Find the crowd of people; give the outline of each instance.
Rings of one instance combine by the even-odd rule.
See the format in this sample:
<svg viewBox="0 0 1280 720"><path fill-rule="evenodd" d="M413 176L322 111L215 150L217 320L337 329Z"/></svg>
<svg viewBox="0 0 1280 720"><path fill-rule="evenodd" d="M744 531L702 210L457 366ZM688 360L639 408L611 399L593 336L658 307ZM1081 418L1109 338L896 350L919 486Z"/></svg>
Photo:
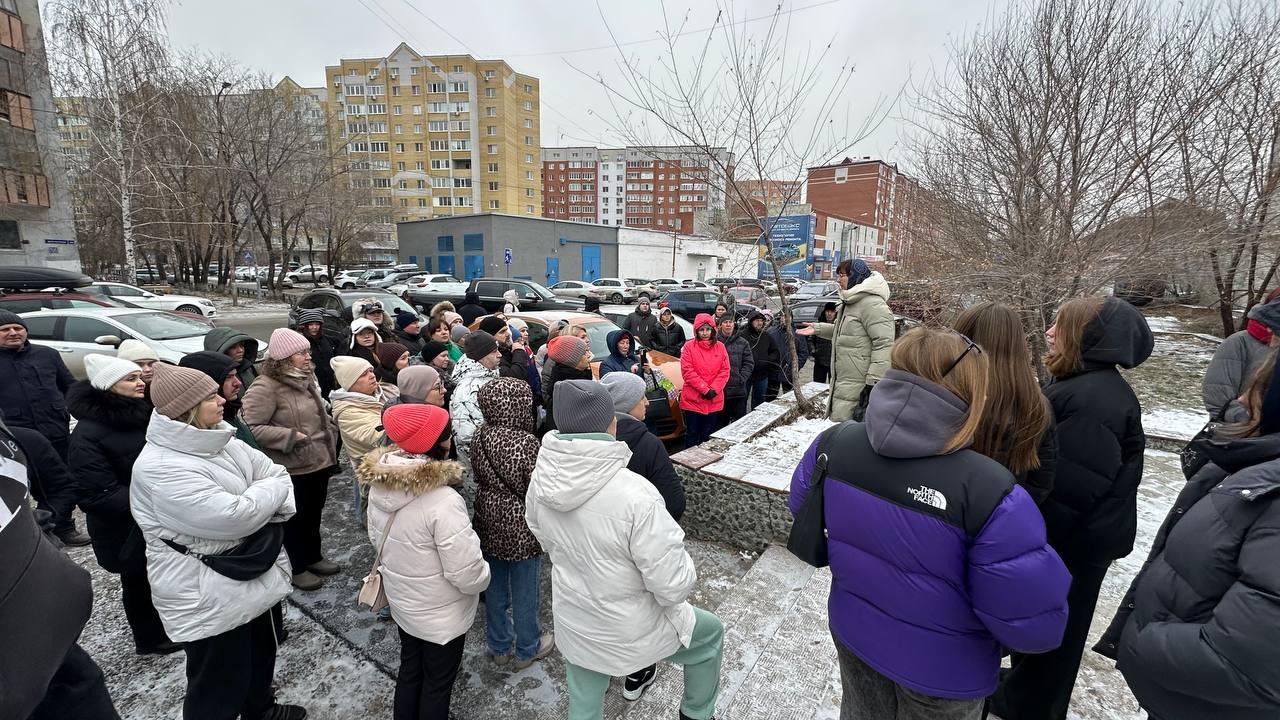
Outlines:
<svg viewBox="0 0 1280 720"><path fill-rule="evenodd" d="M643 303L607 341L596 372L587 330L566 321L534 353L515 298L506 313L482 314L441 302L423 319L405 311L392 318L375 298L357 302L345 334L332 333L319 311L300 311L295 327L275 329L260 356L256 339L223 327L175 366L129 340L113 355L87 355L85 380L75 382L54 350L28 342L23 318L0 311L0 365L14 380L0 388L0 537L7 562L0 570L0 632L23 652L0 651L6 718L117 718L100 667L76 644L92 603L87 574L54 546L91 543L96 563L119 577L124 615L139 654L186 654L185 719L302 720L305 708L276 702L273 681L277 648L286 636L281 603L292 591L313 592L344 568L324 555L322 518L331 480L349 463L353 505L376 555L360 598L398 628L401 650L392 714L396 719L447 718L466 638L483 602L485 661L517 673L558 650L565 660L570 719L600 719L612 677L621 677L623 697L636 701L656 679L660 661L684 667L679 718L709 720L718 700L725 626L715 614L689 603L698 576L679 524L687 508L683 485L654 429L650 403L667 397L643 350L678 354L683 382L678 401L690 447L792 384L790 345L814 362L814 377L832 385L826 411L836 423L813 441L795 470L788 503L796 516L817 517L832 575L829 621L842 680L841 718L1065 720L1103 582L1113 562L1134 549L1145 444L1139 401L1120 371L1147 360L1154 338L1141 312L1119 298L1081 297L1063 303L1045 337L1042 385L1019 312L1000 303L982 302L960 311L951 328L918 328L896 338L887 282L859 260L838 267L840 290L815 324L793 329L759 312L739 315L729 301L695 320L689 339L670 316ZM1224 342L1205 377L1204 396L1211 423L1193 443L1201 456L1096 652L1114 659L1141 706L1157 720L1273 718L1280 712L1280 673L1269 650L1280 640L1280 572L1272 561L1280 525L1280 383L1274 383L1280 300L1253 308L1248 329ZM540 621L543 557L551 562L554 633ZM85 514L87 535L73 524L77 505Z"/></svg>

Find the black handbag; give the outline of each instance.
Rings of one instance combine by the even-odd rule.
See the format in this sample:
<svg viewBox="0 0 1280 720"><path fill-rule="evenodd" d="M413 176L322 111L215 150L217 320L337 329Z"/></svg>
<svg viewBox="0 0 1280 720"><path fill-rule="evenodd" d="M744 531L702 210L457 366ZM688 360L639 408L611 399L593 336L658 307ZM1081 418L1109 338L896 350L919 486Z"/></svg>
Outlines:
<svg viewBox="0 0 1280 720"><path fill-rule="evenodd" d="M669 420L672 416L670 408L668 391L661 387L659 379L653 369L648 369L647 374L645 397L648 401L645 419L645 423L652 423L661 420Z"/></svg>
<svg viewBox="0 0 1280 720"><path fill-rule="evenodd" d="M1207 450L1212 441L1214 432L1221 423L1216 420L1211 420L1180 450L1180 457L1181 467L1185 477L1188 481L1203 467L1211 461Z"/></svg>
<svg viewBox="0 0 1280 720"><path fill-rule="evenodd" d="M217 573L234 580L247 581L258 578L274 566L283 544L284 532L283 523L268 523L243 540L239 545L223 553L215 554L203 554L192 552L188 547L167 539L161 539L165 544L179 553L196 558Z"/></svg>
<svg viewBox="0 0 1280 720"><path fill-rule="evenodd" d="M827 449L847 423L841 423L823 434L818 444L816 461L809 480L809 493L794 519L787 545L788 550L798 558L817 568L826 567L829 563L827 538L825 524L825 504L823 487L828 465Z"/></svg>

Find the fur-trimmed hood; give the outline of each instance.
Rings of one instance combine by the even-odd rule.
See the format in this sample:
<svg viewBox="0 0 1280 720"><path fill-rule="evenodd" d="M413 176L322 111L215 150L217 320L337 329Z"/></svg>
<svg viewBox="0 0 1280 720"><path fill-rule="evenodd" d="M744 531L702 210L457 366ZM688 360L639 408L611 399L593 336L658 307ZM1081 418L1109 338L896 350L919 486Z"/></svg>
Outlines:
<svg viewBox="0 0 1280 720"><path fill-rule="evenodd" d="M441 301L432 306L428 317L436 317L443 314L445 312L456 312L456 309L453 303L449 301Z"/></svg>
<svg viewBox="0 0 1280 720"><path fill-rule="evenodd" d="M463 466L455 461L440 461L410 454L393 447L381 447L370 451L356 469L356 477L363 484L406 494L403 504L428 491L441 487L462 485L464 474Z"/></svg>
<svg viewBox="0 0 1280 720"><path fill-rule="evenodd" d="M128 398L109 391L97 390L86 380L75 382L67 392L67 406L70 413L79 421L90 421L125 430L144 429L149 424L152 407L151 403L143 398Z"/></svg>

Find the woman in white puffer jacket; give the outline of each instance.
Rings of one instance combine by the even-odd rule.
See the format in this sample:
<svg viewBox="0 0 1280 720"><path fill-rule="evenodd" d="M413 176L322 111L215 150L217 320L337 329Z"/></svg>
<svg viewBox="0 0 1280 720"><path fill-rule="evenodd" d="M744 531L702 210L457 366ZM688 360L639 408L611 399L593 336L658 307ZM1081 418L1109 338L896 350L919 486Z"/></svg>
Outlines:
<svg viewBox="0 0 1280 720"><path fill-rule="evenodd" d="M453 684L461 664L466 633L475 620L480 592L489 587L490 571L461 495L456 490L464 478L461 463L447 460L450 448L449 416L442 408L424 404L402 404L389 407L383 416L386 435L397 447L378 448L367 454L356 471L360 481L370 486L368 501L368 529L371 542L380 554L382 585L401 638L401 659L394 699L394 720L416 720L420 718L447 718Z"/></svg>
<svg viewBox="0 0 1280 720"><path fill-rule="evenodd" d="M237 717L296 720L307 715L301 707L275 704L272 683L277 642L269 610L290 593L292 573L285 552L281 548L272 567L254 580L238 581L217 573L195 556L224 554L270 522L283 522L296 512L289 472L235 437L235 428L223 421L220 389L208 375L192 369L157 363L151 389L154 411L147 430L147 442L133 466L130 494L131 511L146 542L147 570L155 607L171 640L185 643L188 683L183 712L184 720L233 720ZM187 547L192 554L185 554L167 545L165 540Z"/></svg>

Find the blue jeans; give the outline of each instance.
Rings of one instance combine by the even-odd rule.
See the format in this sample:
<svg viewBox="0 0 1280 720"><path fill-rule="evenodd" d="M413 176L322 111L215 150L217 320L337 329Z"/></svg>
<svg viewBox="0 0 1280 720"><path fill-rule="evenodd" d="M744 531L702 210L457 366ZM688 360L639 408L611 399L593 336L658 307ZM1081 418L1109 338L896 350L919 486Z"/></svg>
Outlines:
<svg viewBox="0 0 1280 720"><path fill-rule="evenodd" d="M750 404L750 408L754 409L765 401L769 383L768 375L758 378L752 378L748 383L748 387L751 397Z"/></svg>
<svg viewBox="0 0 1280 720"><path fill-rule="evenodd" d="M539 575L540 557L515 562L497 559L485 553L484 557L490 566L491 580L485 595L486 638L489 651L496 656L506 655L514 649L516 660L528 660L538 653L542 633L538 619L539 599Z"/></svg>

